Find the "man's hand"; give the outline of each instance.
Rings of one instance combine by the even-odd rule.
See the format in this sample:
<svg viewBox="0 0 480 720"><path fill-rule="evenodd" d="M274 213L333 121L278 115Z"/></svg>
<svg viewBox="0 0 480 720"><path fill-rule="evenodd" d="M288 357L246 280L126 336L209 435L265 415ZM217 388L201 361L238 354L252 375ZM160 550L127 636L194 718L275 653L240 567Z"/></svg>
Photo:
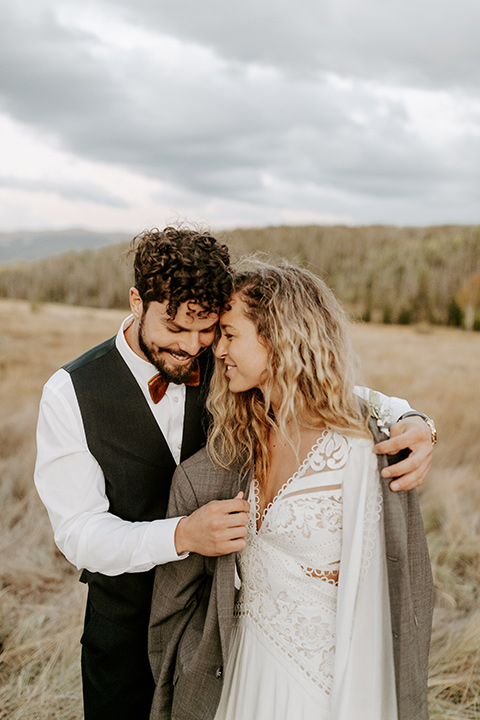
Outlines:
<svg viewBox="0 0 480 720"><path fill-rule="evenodd" d="M377 454L396 454L401 450L408 448L411 450L410 455L405 459L382 470L382 476L386 478L395 478L394 482L390 483L390 489L394 491L409 490L422 484L432 462L433 446L430 429L423 419L418 416L410 416L391 426L390 431L390 438L375 445L374 449Z"/></svg>
<svg viewBox="0 0 480 720"><path fill-rule="evenodd" d="M248 521L249 503L244 499L241 491L235 498L228 500L212 501L194 511L191 515L180 520L175 531L175 546L179 556L187 551L207 556L218 556L242 550L246 546L245 537L247 533L246 525Z"/></svg>

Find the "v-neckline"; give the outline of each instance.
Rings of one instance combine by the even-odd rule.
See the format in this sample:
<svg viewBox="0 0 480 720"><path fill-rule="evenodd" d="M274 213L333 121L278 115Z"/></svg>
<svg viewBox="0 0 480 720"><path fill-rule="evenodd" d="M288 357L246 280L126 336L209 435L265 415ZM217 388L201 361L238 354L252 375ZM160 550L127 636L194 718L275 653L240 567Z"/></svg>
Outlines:
<svg viewBox="0 0 480 720"><path fill-rule="evenodd" d="M259 490L258 481L255 476L252 481L254 507L255 511L254 524L255 534L259 534L263 527L268 514L270 514L271 510L278 502L286 491L295 480L304 475L310 463L313 454L325 438L329 431L326 427L321 434L312 445L307 455L299 467L292 476L288 478L285 482L279 489L270 502L266 505L261 514L259 506Z"/></svg>

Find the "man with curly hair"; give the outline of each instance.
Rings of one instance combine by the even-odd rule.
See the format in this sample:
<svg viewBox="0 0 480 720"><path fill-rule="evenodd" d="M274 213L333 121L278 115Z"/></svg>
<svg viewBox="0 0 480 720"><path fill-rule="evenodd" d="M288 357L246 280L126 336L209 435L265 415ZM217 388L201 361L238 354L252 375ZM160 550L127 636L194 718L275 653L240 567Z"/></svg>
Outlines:
<svg viewBox="0 0 480 720"><path fill-rule="evenodd" d="M153 228L133 240L135 286L130 289L131 314L123 323L117 335L57 371L45 386L40 407L37 436L38 451L35 478L37 489L48 511L59 549L82 572L81 580L89 585L82 649L82 671L85 720L148 719L154 686L147 655L147 634L154 566L183 558L191 551L213 557L243 548L248 505L241 497L210 504L186 518L165 519L171 479L177 464L197 451L205 442L203 414L211 355L208 349L214 339L219 309L229 297L231 286L228 250L208 234L189 229L168 227L161 231Z"/></svg>

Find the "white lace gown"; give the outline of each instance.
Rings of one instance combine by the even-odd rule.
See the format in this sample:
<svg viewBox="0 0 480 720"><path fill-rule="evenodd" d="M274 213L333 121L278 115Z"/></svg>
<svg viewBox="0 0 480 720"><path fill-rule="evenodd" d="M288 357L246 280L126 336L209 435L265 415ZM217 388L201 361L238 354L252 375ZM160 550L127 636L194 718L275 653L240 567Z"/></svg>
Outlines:
<svg viewBox="0 0 480 720"><path fill-rule="evenodd" d="M332 691L335 659L338 577L342 546L343 489L345 477L361 482L365 469L365 454L371 455L372 442L362 438L348 438L330 431L324 431L299 469L284 485L260 518L258 507L258 488L253 481L249 499L251 506L246 549L237 557L241 586L235 609L235 622L225 674L222 695L215 720L332 720ZM370 465L370 473L376 471L375 459ZM382 715L386 720L394 715Z"/></svg>

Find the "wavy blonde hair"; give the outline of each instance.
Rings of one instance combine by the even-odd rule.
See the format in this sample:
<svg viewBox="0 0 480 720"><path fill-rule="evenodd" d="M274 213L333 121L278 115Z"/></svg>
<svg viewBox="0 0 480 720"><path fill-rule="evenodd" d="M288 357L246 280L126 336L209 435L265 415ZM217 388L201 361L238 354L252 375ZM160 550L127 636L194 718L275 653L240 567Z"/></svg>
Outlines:
<svg viewBox="0 0 480 720"><path fill-rule="evenodd" d="M234 293L244 302L246 315L255 326L260 339L267 347L269 359L268 377L261 391L256 388L235 394L229 390L223 361L217 360L206 405L212 417L208 441L208 450L214 461L227 468L242 460L244 469L255 464L255 471L261 487L269 472L268 438L271 429L276 429L295 447L286 426L293 420L299 425L313 429L325 427L355 435L370 436L366 420L353 391L356 362L349 338L345 312L325 283L309 271L282 260L265 262L257 258L251 258L239 265L234 272ZM276 396L280 390L281 402L274 415L270 399L274 384Z"/></svg>

